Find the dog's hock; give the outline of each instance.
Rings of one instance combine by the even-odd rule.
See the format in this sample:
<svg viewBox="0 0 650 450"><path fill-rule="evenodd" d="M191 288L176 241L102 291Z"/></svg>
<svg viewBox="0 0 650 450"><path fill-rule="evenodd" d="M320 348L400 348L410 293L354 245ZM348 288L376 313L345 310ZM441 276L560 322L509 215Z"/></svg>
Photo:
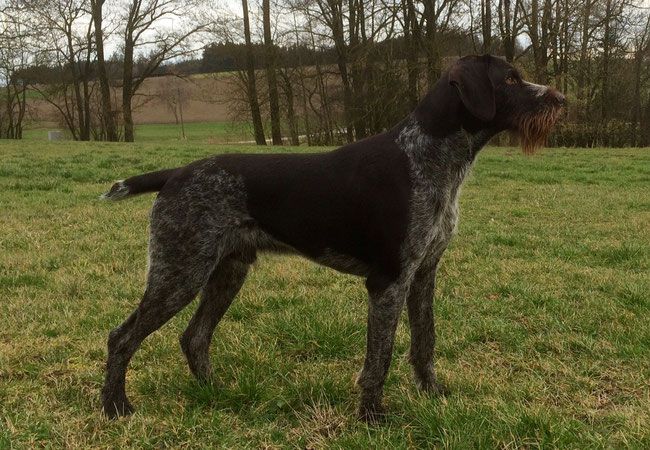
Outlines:
<svg viewBox="0 0 650 450"><path fill-rule="evenodd" d="M128 196L130 192L129 187L125 184L124 180L119 180L114 184L109 191L101 195L99 199L106 200L119 200L124 198Z"/></svg>

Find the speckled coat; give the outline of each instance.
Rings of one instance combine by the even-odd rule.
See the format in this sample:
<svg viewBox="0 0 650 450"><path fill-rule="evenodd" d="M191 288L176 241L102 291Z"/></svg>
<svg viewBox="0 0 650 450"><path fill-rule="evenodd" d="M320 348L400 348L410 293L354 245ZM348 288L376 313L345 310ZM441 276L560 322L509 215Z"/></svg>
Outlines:
<svg viewBox="0 0 650 450"><path fill-rule="evenodd" d="M410 359L420 388L439 393L445 390L435 379L433 361L435 335L432 304L437 264L451 239L458 220L458 198L462 184L480 148L506 124L500 122L494 83L510 66L499 60L484 57L462 60L444 76L413 113L389 131L325 153L295 154L218 155L181 167L133 177L115 184L104 198L118 199L145 192L159 191L152 210L147 285L141 305L109 337L106 381L103 391L103 410L112 417L133 411L125 392L125 376L128 362L144 338L165 323L201 292L201 304L180 340L192 372L201 379L210 376L209 347L213 331L240 288L258 251L293 252L335 269L365 277L369 296L366 358L357 382L361 388L360 416L373 421L382 415L382 390L391 359L395 331L401 310L407 305L411 335ZM543 99L540 86L525 92L532 98Z"/></svg>

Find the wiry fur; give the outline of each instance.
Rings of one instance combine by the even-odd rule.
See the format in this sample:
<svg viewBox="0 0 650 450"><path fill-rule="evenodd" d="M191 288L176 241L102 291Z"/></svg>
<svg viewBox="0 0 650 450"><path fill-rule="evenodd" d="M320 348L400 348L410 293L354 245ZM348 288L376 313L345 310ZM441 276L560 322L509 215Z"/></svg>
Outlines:
<svg viewBox="0 0 650 450"><path fill-rule="evenodd" d="M538 112L522 114L518 121L517 131L522 149L525 154L534 154L537 150L545 145L547 138L553 127L560 117L562 112L561 109L547 107Z"/></svg>
<svg viewBox="0 0 650 450"><path fill-rule="evenodd" d="M418 387L437 394L447 392L434 375L435 324L433 314L433 298L437 266L457 227L459 192L479 150L499 131L515 127L522 134L525 149L537 147L558 115L556 106L548 106L547 92L540 88L514 91L501 83L512 66L488 56L460 59L453 81L446 74L412 114L393 129L328 153L303 155L221 155L192 163L185 167L136 176L114 185L104 198L116 199L145 192L160 191L152 209L147 283L143 299L135 311L109 335L106 377L102 395L104 412L111 417L127 414L133 410L124 390L127 364L143 340L188 304L200 292L201 302L179 342L194 376L203 379L210 377L209 345L215 328L241 287L258 251L292 252L341 271L365 277L368 294L368 325L365 363L357 381L361 389L360 417L374 421L383 414L382 399L383 388L391 360L395 332L402 309L407 306L411 336L410 359ZM523 100L533 106L513 111L513 102Z"/></svg>

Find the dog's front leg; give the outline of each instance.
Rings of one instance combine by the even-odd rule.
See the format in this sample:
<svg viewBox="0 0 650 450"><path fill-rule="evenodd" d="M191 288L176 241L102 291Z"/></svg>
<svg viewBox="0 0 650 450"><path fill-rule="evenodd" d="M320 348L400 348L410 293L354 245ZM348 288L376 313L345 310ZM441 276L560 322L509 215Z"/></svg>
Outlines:
<svg viewBox="0 0 650 450"><path fill-rule="evenodd" d="M357 382L362 391L359 415L362 420L373 422L381 419L384 413L382 402L383 387L391 361L395 333L400 314L406 299L407 285L398 281L389 281L371 275L366 282L369 295L367 329L367 344L366 357L363 368Z"/></svg>
<svg viewBox="0 0 650 450"><path fill-rule="evenodd" d="M436 380L434 365L435 325L433 310L433 304L437 266L439 258L433 256L426 259L419 268L416 273L407 298L407 305L411 337L411 342L409 358L413 368L416 382L419 388L427 392L444 395L449 391Z"/></svg>

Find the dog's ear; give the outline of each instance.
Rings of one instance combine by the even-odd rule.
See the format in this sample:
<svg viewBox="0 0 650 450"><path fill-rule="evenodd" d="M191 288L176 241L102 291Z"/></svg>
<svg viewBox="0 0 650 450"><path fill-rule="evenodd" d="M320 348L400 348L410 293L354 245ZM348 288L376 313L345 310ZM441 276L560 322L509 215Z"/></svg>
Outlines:
<svg viewBox="0 0 650 450"><path fill-rule="evenodd" d="M496 113L495 97L493 84L488 74L490 58L486 55L481 57L464 58L456 62L453 67L449 70L449 83L456 88L463 104L471 114L482 121L487 122L491 121L494 117Z"/></svg>

